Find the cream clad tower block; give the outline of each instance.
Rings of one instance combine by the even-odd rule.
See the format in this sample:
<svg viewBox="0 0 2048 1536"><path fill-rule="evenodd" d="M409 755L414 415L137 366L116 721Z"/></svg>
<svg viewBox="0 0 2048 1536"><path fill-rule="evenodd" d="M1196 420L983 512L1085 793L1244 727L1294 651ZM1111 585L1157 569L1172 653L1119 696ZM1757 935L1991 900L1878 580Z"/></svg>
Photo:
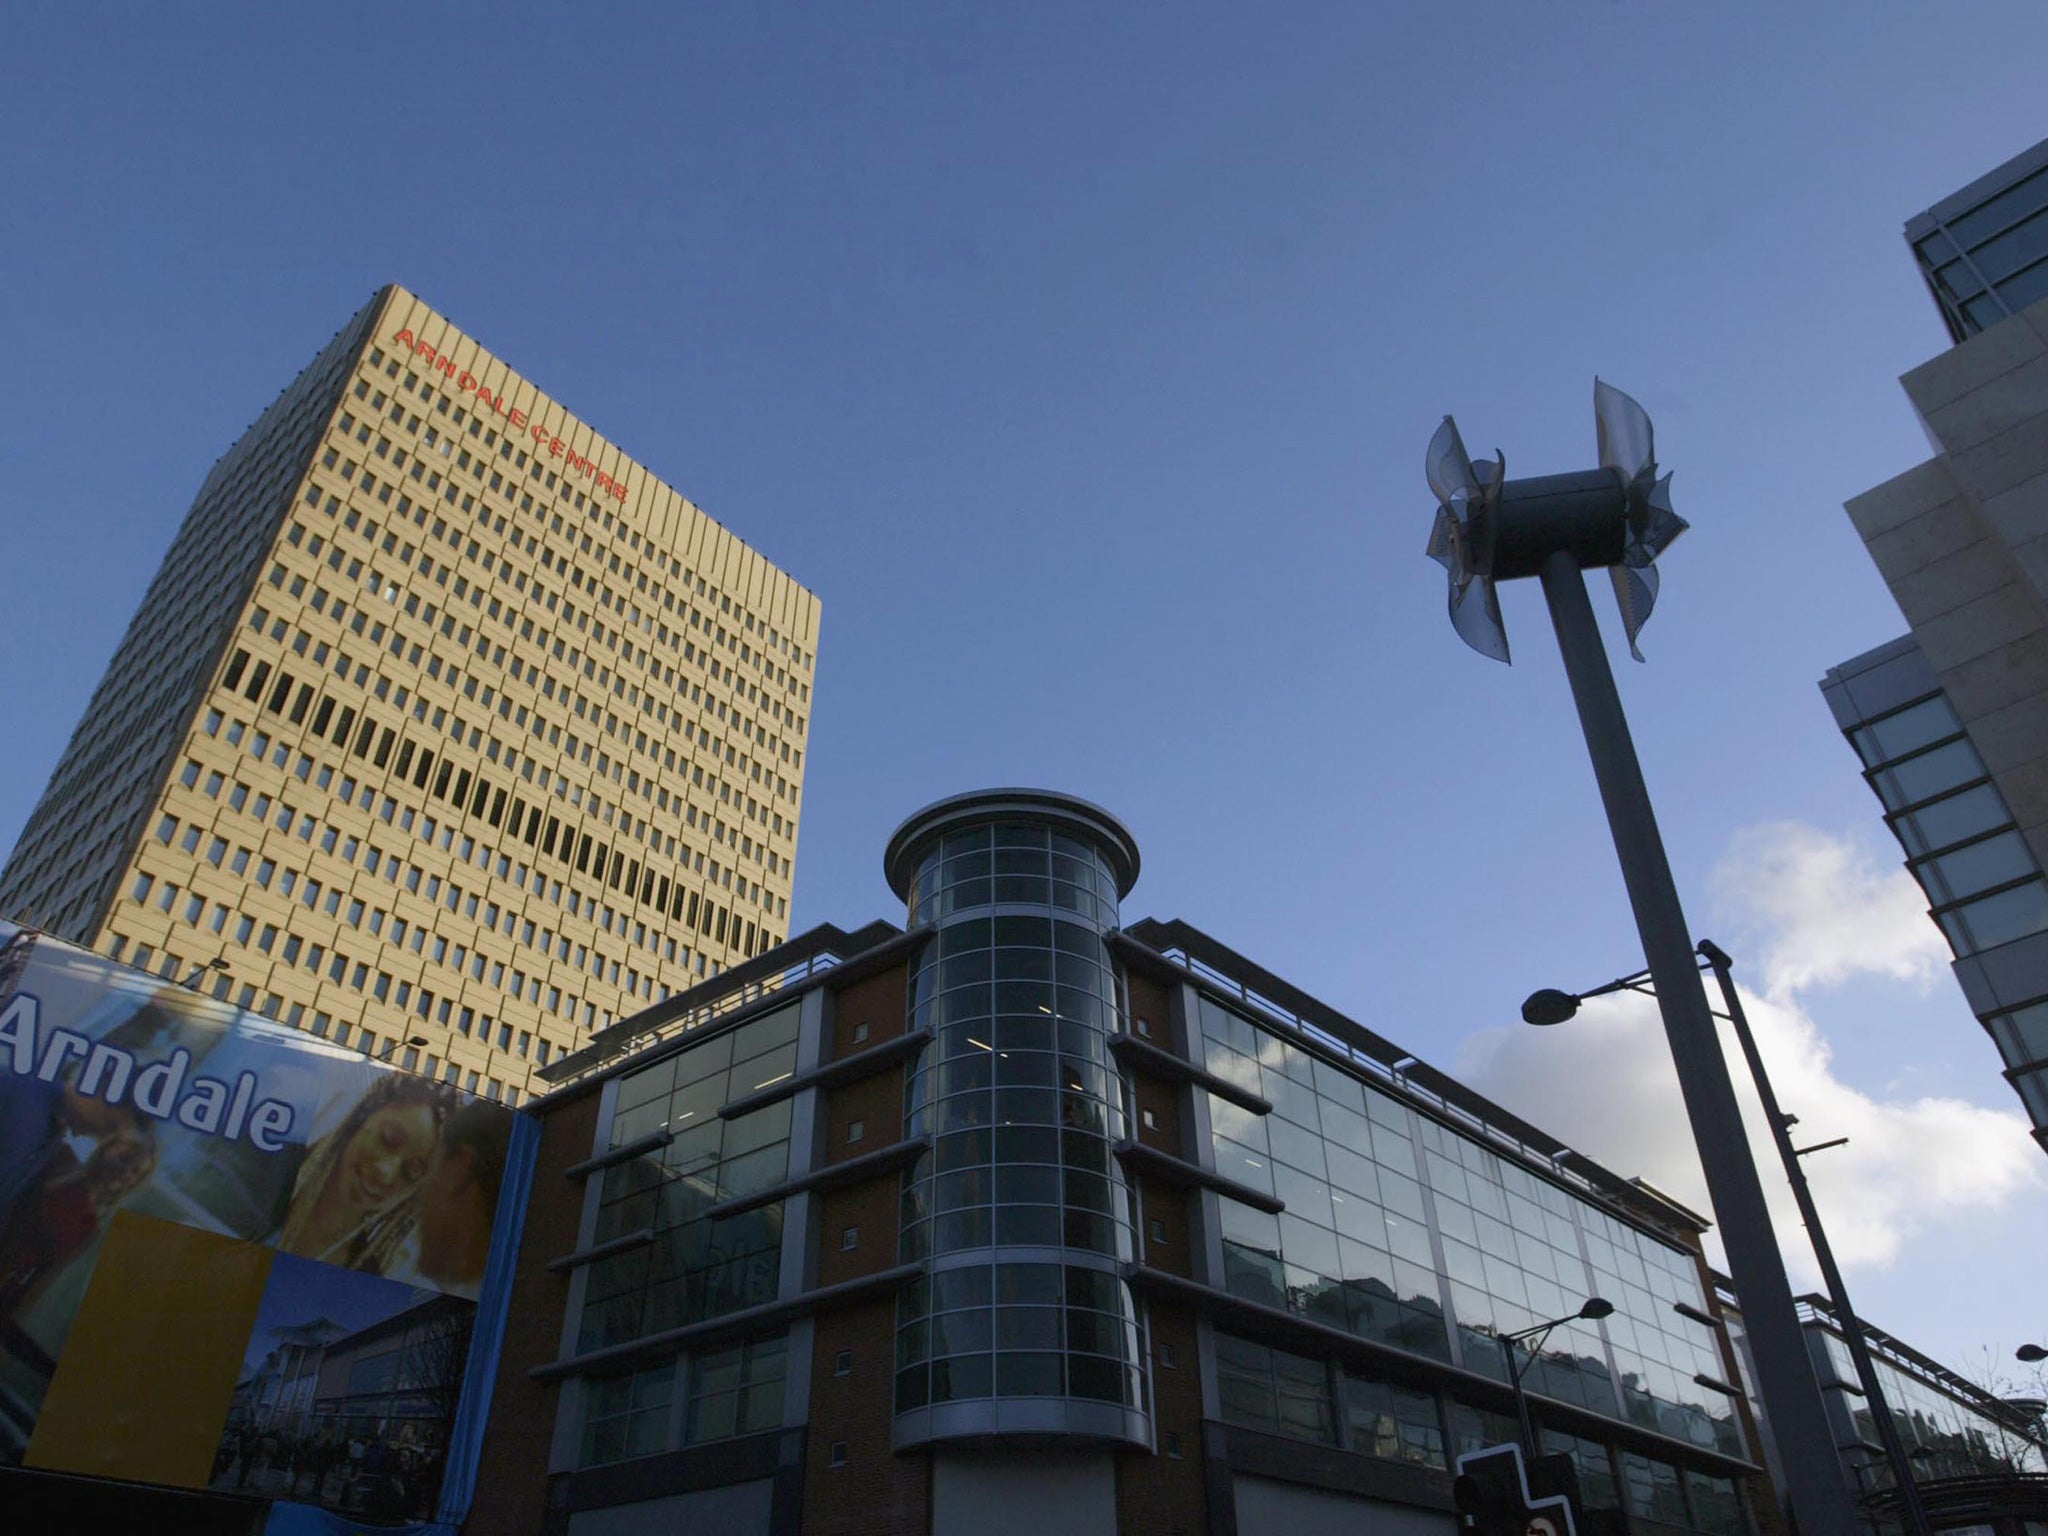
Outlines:
<svg viewBox="0 0 2048 1536"><path fill-rule="evenodd" d="M613 1020L775 946L786 936L819 621L816 597L403 289L380 291L212 469L0 876L0 913L222 995L297 1027L488 1095L516 1100L541 1086L533 1072Z"/></svg>

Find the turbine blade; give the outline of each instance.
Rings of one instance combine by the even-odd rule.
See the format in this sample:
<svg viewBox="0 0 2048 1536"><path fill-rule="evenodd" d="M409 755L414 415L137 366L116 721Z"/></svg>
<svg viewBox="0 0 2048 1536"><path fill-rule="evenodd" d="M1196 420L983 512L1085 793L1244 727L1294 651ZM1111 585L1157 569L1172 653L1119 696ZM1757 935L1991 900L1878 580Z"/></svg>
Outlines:
<svg viewBox="0 0 2048 1536"><path fill-rule="evenodd" d="M1455 584L1465 573L1462 531L1456 517L1448 505L1439 505L1426 550L1428 557L1442 564Z"/></svg>
<svg viewBox="0 0 2048 1536"><path fill-rule="evenodd" d="M1639 663L1645 661L1637 645L1637 637L1653 611L1661 580L1654 565L1648 564L1638 567L1626 564L1618 564L1609 568L1631 655Z"/></svg>
<svg viewBox="0 0 2048 1536"><path fill-rule="evenodd" d="M1594 400L1600 466L1618 469L1631 482L1646 469L1654 469L1654 432L1649 416L1632 397L1596 378Z"/></svg>
<svg viewBox="0 0 2048 1536"><path fill-rule="evenodd" d="M1512 663L1494 582L1488 577L1474 577L1461 586L1453 579L1449 599L1449 612L1454 628L1470 647L1481 654L1506 664Z"/></svg>
<svg viewBox="0 0 2048 1536"><path fill-rule="evenodd" d="M1426 473L1432 489L1440 503L1459 506L1458 498L1462 493L1466 498L1477 499L1481 488L1453 418L1447 415L1431 440L1426 456Z"/></svg>
<svg viewBox="0 0 2048 1536"><path fill-rule="evenodd" d="M1670 495L1671 475L1667 473L1654 484L1646 499L1641 529L1632 529L1632 542L1645 551L1645 560L1654 560L1680 535L1688 530L1689 524L1674 512Z"/></svg>

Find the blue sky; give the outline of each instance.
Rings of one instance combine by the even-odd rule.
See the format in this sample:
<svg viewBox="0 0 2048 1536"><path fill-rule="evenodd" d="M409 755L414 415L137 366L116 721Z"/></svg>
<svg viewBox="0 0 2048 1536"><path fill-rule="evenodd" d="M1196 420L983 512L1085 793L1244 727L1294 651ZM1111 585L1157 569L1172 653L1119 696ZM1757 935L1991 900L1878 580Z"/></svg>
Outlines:
<svg viewBox="0 0 2048 1536"><path fill-rule="evenodd" d="M1640 964L1628 911L1537 593L1505 593L1515 668L1484 662L1451 635L1427 538L1423 446L1444 411L1519 474L1589 465L1595 371L1645 403L1691 533L1666 557L1664 598L1621 682L1695 928L1758 952L1801 923L1727 885L1757 827L1805 828L1867 887L1897 861L1814 685L1824 669L1902 629L1840 506L1926 453L1895 377L1947 344L1899 234L1904 218L2037 139L2048 12L2037 4L1556 4L697 7L15 7L0 87L9 194L0 204L0 407L8 426L9 747L0 756L0 844L10 844L206 467L380 282L400 280L822 595L825 616L794 916L798 925L894 915L879 864L888 829L926 800L985 783L1043 783L1089 795L1130 820L1147 863L1126 915L1183 916L1433 1061L1468 1060L1490 1089L1588 1151L1663 1178L1666 1149L1543 1113L1564 1045L1488 1047L1535 985L1589 985ZM1844 1222L1892 1223L1850 1279L1874 1320L1952 1361L2048 1333L2034 1277L2048 1264L2048 1165L2036 1154L1989 1205L1940 1198ZM1780 995L1828 1051L1818 1080L1905 1113L1931 1094L2016 1115L1992 1051L1938 963L1874 959Z"/></svg>
<svg viewBox="0 0 2048 1536"><path fill-rule="evenodd" d="M274 1331L324 1319L352 1332L432 1298L436 1293L375 1276L278 1252L245 1352L244 1372L254 1371L276 1343Z"/></svg>

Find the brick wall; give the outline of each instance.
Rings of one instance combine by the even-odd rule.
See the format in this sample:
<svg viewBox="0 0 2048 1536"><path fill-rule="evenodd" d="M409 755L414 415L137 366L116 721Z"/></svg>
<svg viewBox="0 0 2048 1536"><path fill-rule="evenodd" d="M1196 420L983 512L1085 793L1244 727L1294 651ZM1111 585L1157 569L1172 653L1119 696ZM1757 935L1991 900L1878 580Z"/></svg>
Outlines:
<svg viewBox="0 0 2048 1536"><path fill-rule="evenodd" d="M528 1371L558 1356L570 1277L548 1271L547 1263L577 1247L585 1185L563 1177L565 1169L592 1156L600 1094L594 1091L575 1098L542 1120L542 1135L471 1514L463 1529L492 1536L541 1536L546 1524L549 1467L560 1384L531 1380Z"/></svg>

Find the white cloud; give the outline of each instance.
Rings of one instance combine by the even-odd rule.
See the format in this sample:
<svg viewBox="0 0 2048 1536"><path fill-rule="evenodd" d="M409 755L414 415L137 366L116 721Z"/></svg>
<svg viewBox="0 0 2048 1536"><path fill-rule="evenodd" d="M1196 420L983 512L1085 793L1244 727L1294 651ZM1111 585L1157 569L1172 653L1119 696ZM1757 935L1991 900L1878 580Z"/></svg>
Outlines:
<svg viewBox="0 0 2048 1536"><path fill-rule="evenodd" d="M1952 984L1928 985L1946 970L1947 953L1910 878L1862 845L1789 822L1739 832L1711 878L1718 914L1754 956L1761 992L1742 991L1744 1007L1780 1101L1801 1115L1801 1132L1817 1139L1848 1135L1850 1144L1810 1158L1805 1165L1842 1266L1889 1265L1910 1237L1962 1216L1980 1218L2042 1183L2041 1157L2020 1114L1945 1097L1872 1097L1834 1075L1829 1043L1802 1003L1802 994L1868 975L1893 979L1924 996L1933 1032L1976 1030ZM1485 1029L1463 1043L1456 1071L1461 1078L1624 1176L1637 1174L1704 1213L1712 1213L1655 1003L1638 994L1591 1000L1568 1027ZM1818 1278L1731 1033L1724 1028L1723 1043L1750 1120L1751 1139L1796 1286L1816 1287Z"/></svg>
<svg viewBox="0 0 2048 1536"><path fill-rule="evenodd" d="M1939 929L1928 919L1925 895L1896 862L1863 844L1797 823L1774 823L1739 830L1709 877L1709 894L1718 913L1733 921L1744 952L1755 954L1766 993L1778 997L1833 986L1861 973L1926 983L1945 973L1950 956Z"/></svg>

